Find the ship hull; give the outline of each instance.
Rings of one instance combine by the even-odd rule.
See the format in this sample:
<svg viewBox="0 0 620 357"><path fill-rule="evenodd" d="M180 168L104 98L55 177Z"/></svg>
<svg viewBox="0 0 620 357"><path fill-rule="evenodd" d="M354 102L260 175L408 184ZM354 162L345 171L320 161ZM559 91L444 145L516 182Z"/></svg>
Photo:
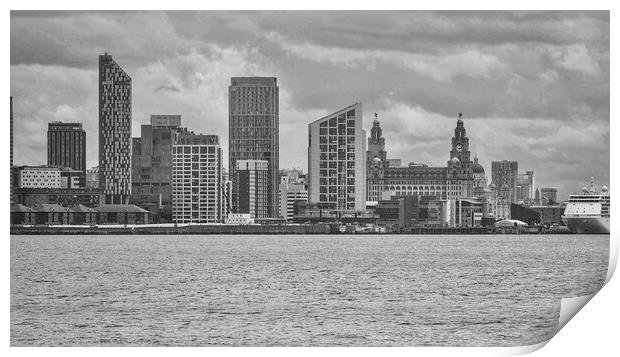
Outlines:
<svg viewBox="0 0 620 357"><path fill-rule="evenodd" d="M609 218L595 217L571 217L563 216L562 218L565 224L569 229L572 233L579 234L610 234L610 229Z"/></svg>

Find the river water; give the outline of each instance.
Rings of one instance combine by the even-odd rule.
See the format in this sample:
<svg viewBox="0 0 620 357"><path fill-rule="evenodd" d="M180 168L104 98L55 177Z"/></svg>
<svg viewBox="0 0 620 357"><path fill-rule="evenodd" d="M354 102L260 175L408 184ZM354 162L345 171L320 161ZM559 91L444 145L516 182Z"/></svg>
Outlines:
<svg viewBox="0 0 620 357"><path fill-rule="evenodd" d="M591 294L601 288L606 275L609 252L609 235L585 235L439 235L229 236L11 236L10 249L10 341L12 346L354 346L514 346L534 344L552 337L557 328L561 298Z"/></svg>

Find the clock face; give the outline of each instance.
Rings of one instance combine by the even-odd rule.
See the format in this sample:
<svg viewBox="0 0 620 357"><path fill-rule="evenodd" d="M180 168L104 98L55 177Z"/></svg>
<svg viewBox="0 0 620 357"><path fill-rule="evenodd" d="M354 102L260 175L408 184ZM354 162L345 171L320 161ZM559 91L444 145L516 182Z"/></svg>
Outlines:
<svg viewBox="0 0 620 357"><path fill-rule="evenodd" d="M463 148L464 147L460 144L457 144L456 147L456 151L458 152L462 152Z"/></svg>

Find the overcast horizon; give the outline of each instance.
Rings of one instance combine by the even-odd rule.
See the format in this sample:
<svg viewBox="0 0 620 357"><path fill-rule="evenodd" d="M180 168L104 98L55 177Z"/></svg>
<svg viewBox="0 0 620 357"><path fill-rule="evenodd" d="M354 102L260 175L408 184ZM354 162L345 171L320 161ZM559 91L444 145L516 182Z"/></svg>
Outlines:
<svg viewBox="0 0 620 357"><path fill-rule="evenodd" d="M219 135L227 167L228 137L228 87L232 76L275 76L280 90L280 168L307 168L307 123L359 101L363 103L364 128L369 136L374 113L378 113L389 158L445 167L459 111L463 113L472 157L477 155L491 183L491 160L518 160L520 173L533 169L536 187L559 187L560 199L586 185L593 175L597 185L610 185L610 86L609 11L497 12L311 11L59 12L11 11L10 35L11 95L14 99L14 164L46 164L46 124L53 121L82 122L87 132L87 167L98 165L98 55L108 52L132 79L132 137L140 136L140 125L149 123L151 114L181 114L183 126L196 132Z"/></svg>

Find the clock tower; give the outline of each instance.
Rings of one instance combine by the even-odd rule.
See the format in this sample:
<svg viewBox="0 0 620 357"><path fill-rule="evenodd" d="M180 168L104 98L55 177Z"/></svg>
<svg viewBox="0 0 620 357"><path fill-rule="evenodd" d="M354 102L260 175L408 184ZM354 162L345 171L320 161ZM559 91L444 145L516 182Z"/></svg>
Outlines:
<svg viewBox="0 0 620 357"><path fill-rule="evenodd" d="M450 159L455 157L459 159L459 161L463 163L467 162L471 162L469 147L469 139L466 135L466 130L463 123L462 117L462 113L459 113L459 118L457 121L457 125L455 129L455 133L452 139L452 148L450 154Z"/></svg>
<svg viewBox="0 0 620 357"><path fill-rule="evenodd" d="M469 146L469 139L466 135L466 130L464 126L462 113L459 113L456 127L452 138L452 142L449 160L447 164L448 175L448 198L453 199L468 198L473 196L473 175L472 168L473 164L471 160Z"/></svg>

